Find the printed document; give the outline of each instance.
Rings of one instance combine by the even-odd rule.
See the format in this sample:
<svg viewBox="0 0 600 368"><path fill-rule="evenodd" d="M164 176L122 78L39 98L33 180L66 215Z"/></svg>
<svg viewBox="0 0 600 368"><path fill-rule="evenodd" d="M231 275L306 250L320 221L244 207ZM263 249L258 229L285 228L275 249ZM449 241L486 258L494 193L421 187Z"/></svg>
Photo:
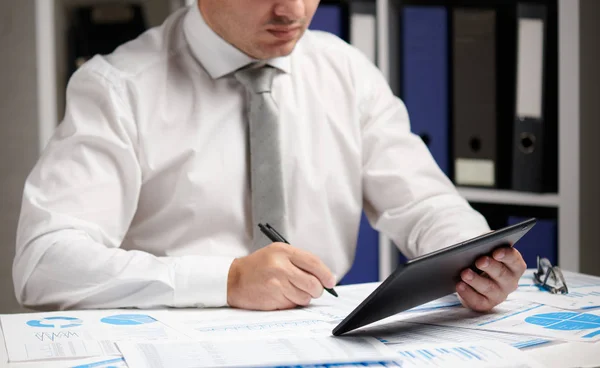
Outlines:
<svg viewBox="0 0 600 368"><path fill-rule="evenodd" d="M159 319L163 323L196 339L200 339L225 336L231 336L240 337L245 335L252 337L264 335L273 336L290 336L294 335L309 336L330 336L335 325L316 315L298 309L275 311L251 311L227 308L175 310L162 315Z"/></svg>
<svg viewBox="0 0 600 368"><path fill-rule="evenodd" d="M135 341L187 339L186 335L158 321L156 317L158 314L150 311L126 310L103 310L101 311L78 311L18 314L1 316L2 329L4 334L8 356L10 362L63 358L76 358L83 357L121 355L113 342L117 341L137 340Z"/></svg>
<svg viewBox="0 0 600 368"><path fill-rule="evenodd" d="M456 367L467 368L472 367L495 368L513 367L520 368L543 368L540 364L519 350L515 348L505 344L497 342L471 342L473 343L451 344L429 344L402 346L395 350L399 355L398 364L403 368L429 367L452 368Z"/></svg>
<svg viewBox="0 0 600 368"><path fill-rule="evenodd" d="M127 365L122 357L114 357L108 358L104 357L104 358L91 361L87 363L79 364L71 366L70 368L128 368Z"/></svg>
<svg viewBox="0 0 600 368"><path fill-rule="evenodd" d="M378 281L373 283L367 283L335 287L340 297L336 298L329 294L324 292L321 297L312 301L309 306L303 308L303 310L314 314L319 318L331 321L338 321L343 319L367 297L372 292L381 284Z"/></svg>
<svg viewBox="0 0 600 368"><path fill-rule="evenodd" d="M510 345L516 348L525 348L549 343L552 340L532 336L513 334L501 332L478 330L448 326L439 326L424 324L410 323L397 321L365 330L365 333L377 338L389 347L394 349L398 346L419 343L443 344L448 343L461 343L477 341L487 341L498 342Z"/></svg>
<svg viewBox="0 0 600 368"><path fill-rule="evenodd" d="M523 301L508 300L496 307L490 313L478 313L466 308L451 308L440 311L414 317L405 320L409 322L417 322L438 325L460 327L494 331L509 332L515 334L523 334L570 341L581 341L594 342L600 340L600 310L592 310L583 312L577 311L569 311L540 304Z"/></svg>
<svg viewBox="0 0 600 368"><path fill-rule="evenodd" d="M165 342L145 343L121 342L117 344L129 368L143 368L151 366L155 368L248 367L257 366L264 367L273 366L357 362L379 362L392 361L397 357L396 353L374 338L363 337L280 337L278 338L232 339L215 339L193 342Z"/></svg>
<svg viewBox="0 0 600 368"><path fill-rule="evenodd" d="M339 295L339 299L324 293L322 297L312 301L308 307L303 308L303 310L314 314L323 319L338 322L345 318L372 292L373 292L380 283L367 283L337 287ZM413 313L418 312L420 313L438 309L457 306L461 304L455 293L450 295L416 307L403 312L404 313Z"/></svg>

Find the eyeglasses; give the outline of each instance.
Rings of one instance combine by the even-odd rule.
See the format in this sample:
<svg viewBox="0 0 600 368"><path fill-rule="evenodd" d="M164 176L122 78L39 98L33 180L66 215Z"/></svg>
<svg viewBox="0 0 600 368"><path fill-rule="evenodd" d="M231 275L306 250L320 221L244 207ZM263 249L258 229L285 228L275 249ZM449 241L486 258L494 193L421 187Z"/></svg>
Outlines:
<svg viewBox="0 0 600 368"><path fill-rule="evenodd" d="M537 270L534 274L534 280L537 285L553 294L567 294L568 290L566 282L560 269L558 266L553 266L547 258L542 258L538 256L537 259Z"/></svg>

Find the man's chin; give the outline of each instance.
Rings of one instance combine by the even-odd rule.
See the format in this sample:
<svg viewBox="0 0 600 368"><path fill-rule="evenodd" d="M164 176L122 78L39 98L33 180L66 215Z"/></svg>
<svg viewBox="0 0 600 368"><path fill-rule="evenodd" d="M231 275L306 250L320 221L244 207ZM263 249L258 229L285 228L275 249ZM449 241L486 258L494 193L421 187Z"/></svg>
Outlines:
<svg viewBox="0 0 600 368"><path fill-rule="evenodd" d="M270 59L278 57L283 57L287 56L291 54L295 48L297 43L297 39L293 41L285 42L273 43L262 48L263 59Z"/></svg>

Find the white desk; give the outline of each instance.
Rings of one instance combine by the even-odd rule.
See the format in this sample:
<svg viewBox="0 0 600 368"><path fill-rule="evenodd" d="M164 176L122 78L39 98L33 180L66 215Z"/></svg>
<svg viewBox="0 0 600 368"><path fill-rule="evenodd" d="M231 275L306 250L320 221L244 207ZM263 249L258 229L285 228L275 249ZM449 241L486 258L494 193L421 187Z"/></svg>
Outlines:
<svg viewBox="0 0 600 368"><path fill-rule="evenodd" d="M557 342L524 349L525 353L534 358L544 366L552 368L585 367L600 367L600 342L592 343ZM70 367L82 364L88 364L103 359L98 357L86 359L26 362L8 363L8 356L5 345L4 334L0 332L0 367L26 368L41 367ZM337 290L349 297L350 289L344 291L343 287ZM169 313L174 313L179 315L187 312L178 310L170 310ZM199 313L206 313L202 311Z"/></svg>
<svg viewBox="0 0 600 368"><path fill-rule="evenodd" d="M550 368L573 367L600 367L600 344L581 343L569 342L570 343L553 344L546 346L543 345L537 348L533 348L525 350L527 353L545 366Z"/></svg>

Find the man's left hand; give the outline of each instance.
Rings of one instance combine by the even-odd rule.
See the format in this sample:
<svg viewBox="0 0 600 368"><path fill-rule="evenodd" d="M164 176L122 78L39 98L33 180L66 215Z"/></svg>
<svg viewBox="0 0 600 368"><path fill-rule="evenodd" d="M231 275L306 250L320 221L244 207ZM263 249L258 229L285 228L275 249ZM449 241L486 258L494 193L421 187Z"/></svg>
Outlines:
<svg viewBox="0 0 600 368"><path fill-rule="evenodd" d="M488 311L505 300L509 294L517 289L519 279L525 271L527 266L521 254L515 249L511 247L504 247L494 251L491 257L485 256L478 259L474 265L486 274L479 275L470 269L463 270L461 274L462 281L458 283L456 289L463 305L479 312L484 312Z"/></svg>

